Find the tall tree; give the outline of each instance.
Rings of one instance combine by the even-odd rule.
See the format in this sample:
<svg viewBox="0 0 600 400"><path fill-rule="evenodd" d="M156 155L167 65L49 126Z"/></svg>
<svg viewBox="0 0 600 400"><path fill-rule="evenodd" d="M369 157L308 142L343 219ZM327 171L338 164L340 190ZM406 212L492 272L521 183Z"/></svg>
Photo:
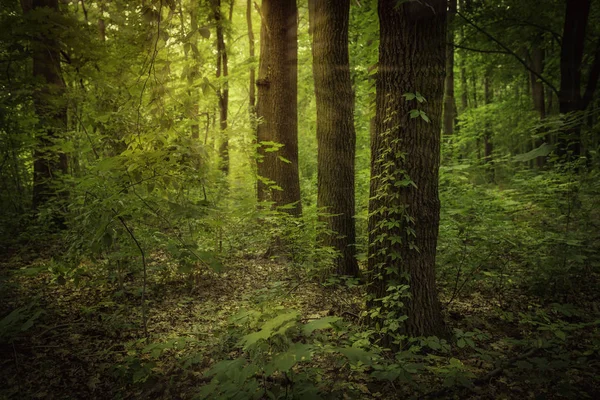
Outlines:
<svg viewBox="0 0 600 400"><path fill-rule="evenodd" d="M228 56L224 36L224 20L221 8L221 0L212 0L213 11L216 28L217 62L216 75L217 79L222 77L226 80L220 86L217 91L217 95L219 104L219 127L221 134L221 143L219 149L221 160L220 168L226 175L229 171L229 144L227 128L228 124L229 89L227 80L228 76ZM233 8L233 3L230 3L231 9Z"/></svg>
<svg viewBox="0 0 600 400"><path fill-rule="evenodd" d="M21 2L25 15L30 15L40 28L34 34L31 43L31 47L33 58L33 78L41 84L34 93L33 101L36 113L39 119L39 126L36 146L34 151L33 180L33 209L38 209L58 195L54 186L58 175L67 173L68 168L67 157L65 153L53 149L56 140L60 138L67 126L67 105L64 98L65 84L62 75L60 59L60 45L57 37L62 25L55 20L59 14L58 0L33 0Z"/></svg>
<svg viewBox="0 0 600 400"><path fill-rule="evenodd" d="M318 185L317 206L326 212L320 218L329 232L321 236L322 245L330 246L340 253L335 262L336 273L357 276L358 266L354 251L355 235L354 213L355 209L355 153L356 135L354 125L354 98L350 75L348 44L348 32L350 0L309 0L309 9L312 35L313 71L317 110L318 174Z"/></svg>
<svg viewBox="0 0 600 400"><path fill-rule="evenodd" d="M436 289L434 268L435 264L440 205L438 194L438 178L440 155L440 128L444 87L446 48L446 0L399 3L395 0L379 0L380 39L378 72L376 84L376 132L371 144L371 200L369 206L369 259L371 308L376 307L385 315L395 311L408 317L401 328L408 335L443 335L445 330ZM410 294L403 303L395 304L378 300L391 295L390 288L398 289L403 284L409 285ZM420 97L415 95L416 90L428 98L426 102L419 102ZM411 118L411 111L420 109L418 118Z"/></svg>
<svg viewBox="0 0 600 400"><path fill-rule="evenodd" d="M252 0L247 0L246 9L246 17L248 33L249 49L249 56L252 61L255 56L255 42L253 29L252 16ZM250 116L253 121L255 120L256 92L255 84L256 78L256 70L253 65L250 69L249 88L249 108Z"/></svg>
<svg viewBox="0 0 600 400"><path fill-rule="evenodd" d="M490 121L486 120L484 128L483 136L484 148L484 163L487 164L488 179L493 182L495 178L494 176L493 155L493 143L492 138L493 134L492 129L490 125ZM485 73L484 80L484 101L486 106L492 104L492 96L493 94L491 86L491 72L488 68Z"/></svg>
<svg viewBox="0 0 600 400"><path fill-rule="evenodd" d="M192 66L188 72L187 81L188 79L188 94L190 102L190 116L192 121L191 126L191 135L192 139L199 139L200 135L199 116L199 95L198 90L194 88L195 80L200 76L199 67L199 55L194 52L191 52L192 59ZM198 23L198 11L194 4L191 4L190 11L190 30L192 33L190 36L190 48L194 45L197 49L197 33L199 28Z"/></svg>
<svg viewBox="0 0 600 400"><path fill-rule="evenodd" d="M600 38L596 44L596 52L591 66L585 91L582 97L582 67L588 21L590 13L591 0L567 0L563 30L560 59L560 70L561 80L559 94L559 112L566 113L585 110L588 106L592 99L600 77ZM580 131L580 124L572 124L559 139L558 154L577 157L581 154Z"/></svg>
<svg viewBox="0 0 600 400"><path fill-rule="evenodd" d="M454 93L454 55L455 51L454 46L454 32L453 23L457 8L457 0L448 0L448 11L447 18L448 22L447 33L446 66L445 89L444 95L443 118L443 131L445 135L450 135L454 133L454 127L456 115L456 103Z"/></svg>
<svg viewBox="0 0 600 400"><path fill-rule="evenodd" d="M544 67L545 51L538 43L533 45L529 58L530 64L529 78L530 82L530 87L534 109L538 114L541 121L543 121L546 117L546 111L545 92L543 84L538 78L538 76L542 76ZM532 144L536 147L540 147L545 141L545 138L540 137ZM545 157L536 157L536 163L538 167L542 167L545 162ZM542 134L541 129L537 134Z"/></svg>
<svg viewBox="0 0 600 400"><path fill-rule="evenodd" d="M256 145L256 125L257 121L256 112L256 69L254 65L255 51L255 38L253 28L252 14L253 0L247 0L246 7L246 18L249 47L249 57L252 63L249 72L249 117L252 130L253 144ZM256 175L257 168L255 155L252 153L251 162L253 174Z"/></svg>
<svg viewBox="0 0 600 400"><path fill-rule="evenodd" d="M276 206L295 204L295 206L286 209L291 215L300 215L302 210L300 199L300 190L298 164L297 76L297 61L298 47L297 38L298 22L297 9L295 0L263 0L261 8L262 25L261 23L259 75L256 83L258 88L257 116L261 121L257 129L257 139L260 145L259 150L258 176L259 174L258 195L259 201L272 200ZM278 151L271 151L278 147Z"/></svg>

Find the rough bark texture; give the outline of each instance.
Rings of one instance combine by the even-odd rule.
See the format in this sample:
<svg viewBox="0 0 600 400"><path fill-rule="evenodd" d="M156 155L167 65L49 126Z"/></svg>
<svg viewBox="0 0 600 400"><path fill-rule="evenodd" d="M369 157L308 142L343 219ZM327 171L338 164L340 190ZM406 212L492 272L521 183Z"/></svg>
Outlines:
<svg viewBox="0 0 600 400"><path fill-rule="evenodd" d="M261 42L259 72L257 83L258 90L257 109L257 116L261 121L257 129L257 138L260 145L259 154L258 173L260 181L258 185L258 201L272 200L277 207L296 203L294 207L285 210L293 215L300 215L301 211L298 163L297 77L297 59L298 47L297 40L298 20L295 0L263 0L261 8ZM283 146L277 151L272 151L273 145L264 142L274 142Z"/></svg>
<svg viewBox="0 0 600 400"><path fill-rule="evenodd" d="M309 9L313 42L312 46L313 58L313 72L315 87L317 114L318 172L318 187L317 206L328 214L320 217L329 233L324 234L320 239L323 245L332 247L341 254L335 259L335 269L338 274L357 276L359 272L354 250L355 238L355 223L354 219L355 205L355 153L356 135L354 125L354 97L351 83L348 46L348 32L350 0L309 0Z"/></svg>
<svg viewBox="0 0 600 400"><path fill-rule="evenodd" d="M443 116L443 133L446 135L451 135L454 133L454 129L456 114L456 104L454 90L454 35L454 31L452 25L457 9L457 0L448 0L448 10L447 19L448 23L447 32L447 41L448 45L446 51L446 71Z"/></svg>
<svg viewBox="0 0 600 400"><path fill-rule="evenodd" d="M376 87L376 133L371 144L371 200L369 206L369 258L371 307L389 307L375 300L390 294L387 290L390 286L405 283L410 285L410 298L404 299L404 306L399 308L408 318L403 324L403 331L410 335L445 335L445 330L436 289L434 272L439 221L438 177L440 156L440 127L444 86L446 50L446 0L436 0L399 3L395 0L379 0L380 38L379 63ZM403 94L416 91L422 93L428 100L424 103L406 99ZM417 108L424 110L431 121L429 124L422 118L411 119L408 113Z"/></svg>
<svg viewBox="0 0 600 400"><path fill-rule="evenodd" d="M60 27L49 24L53 28L48 32L38 32L33 38L31 43L33 58L33 78L41 83L40 88L34 92L34 106L39 119L39 128L37 138L37 144L34 151L33 200L33 207L37 210L46 203L57 196L54 184L58 174L66 174L68 169L66 154L50 149L56 139L60 138L67 125L67 106L64 98L65 84L62 78L59 43L55 38L54 30ZM48 8L55 13L59 13L58 0L34 0L29 2L25 1L22 3L24 12L28 14L42 8Z"/></svg>
<svg viewBox="0 0 600 400"><path fill-rule="evenodd" d="M229 95L228 82L226 81L218 88L217 93L219 108L219 127L221 134L221 142L219 148L219 152L221 159L220 169L224 174L229 174L229 144L227 128L228 126L228 103ZM224 39L223 18L221 8L221 0L213 0L213 7L214 19L216 24L217 64L216 75L217 79L222 77L226 80L228 76L228 57Z"/></svg>

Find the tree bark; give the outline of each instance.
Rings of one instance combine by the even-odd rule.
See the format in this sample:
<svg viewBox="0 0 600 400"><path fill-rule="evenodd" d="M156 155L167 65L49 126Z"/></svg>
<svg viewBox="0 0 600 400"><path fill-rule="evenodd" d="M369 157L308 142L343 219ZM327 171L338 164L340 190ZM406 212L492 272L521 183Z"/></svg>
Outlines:
<svg viewBox="0 0 600 400"><path fill-rule="evenodd" d="M355 237L355 224L354 220L355 204L355 152L356 136L354 124L354 95L352 89L349 64L348 35L350 0L309 0L309 9L312 35L313 71L317 110L318 174L318 184L317 207L327 214L319 217L329 232L322 235L320 240L323 245L332 247L340 253L335 261L335 269L338 274L358 276L358 266L354 251Z"/></svg>
<svg viewBox="0 0 600 400"><path fill-rule="evenodd" d="M456 104L454 90L454 35L453 22L457 9L457 0L448 0L448 6L447 23L448 21L447 31L446 64L445 91L444 96L443 119L443 133L446 135L451 135L454 133L454 129L456 114Z"/></svg>
<svg viewBox="0 0 600 400"><path fill-rule="evenodd" d="M297 216L301 215L300 187L298 165L297 79L297 63L298 45L297 41L298 21L296 4L295 0L263 0L261 8L261 41L259 71L257 82L258 91L257 106L257 116L261 121L257 128L257 139L259 143L258 184L258 201L272 200L275 206L295 205L284 210L289 213ZM278 151L272 151L277 145L281 145Z"/></svg>
<svg viewBox="0 0 600 400"><path fill-rule="evenodd" d="M33 209L38 210L48 202L58 196L55 186L59 174L66 174L68 170L67 156L64 152L51 149L57 139L61 137L67 125L67 105L63 95L66 88L62 75L60 60L60 46L56 38L56 30L61 28L52 22L52 14L59 14L58 0L34 0L30 2L22 2L24 14L29 14L46 7L53 12L48 17L48 31L36 32L31 43L33 58L33 76L35 80L41 82L41 86L34 92L33 101L36 113L39 119L39 126L36 145L33 156L34 160L33 187Z"/></svg>
<svg viewBox="0 0 600 400"><path fill-rule="evenodd" d="M371 172L369 232L370 309L380 308L382 315L407 315L407 319L400 328L401 332L411 335L445 335L445 328L441 313L435 282L435 264L440 205L438 194L438 179L440 156L440 129L444 86L446 50L446 0L399 3L395 0L379 0L380 39L378 72L376 83L376 132L371 145ZM393 305L379 300L391 294L389 289L402 284L410 285L410 296ZM410 100L403 94L419 91L427 98L427 102L419 103L416 99ZM409 115L413 109L422 109L426 114L430 122L421 117L412 119Z"/></svg>

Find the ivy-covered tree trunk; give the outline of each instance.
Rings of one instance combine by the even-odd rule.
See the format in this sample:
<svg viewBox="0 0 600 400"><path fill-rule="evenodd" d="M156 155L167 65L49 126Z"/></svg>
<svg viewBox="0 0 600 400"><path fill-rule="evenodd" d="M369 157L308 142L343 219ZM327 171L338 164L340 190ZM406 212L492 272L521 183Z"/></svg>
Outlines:
<svg viewBox="0 0 600 400"><path fill-rule="evenodd" d="M354 125L354 98L350 76L348 42L348 32L350 0L309 0L309 7L312 35L313 71L317 113L317 131L318 153L317 157L318 185L317 206L327 214L319 217L328 231L320 239L322 244L333 248L340 253L335 262L335 269L338 274L358 276L358 266L354 251L355 237L355 224L354 220L355 204L355 151L356 135Z"/></svg>
<svg viewBox="0 0 600 400"><path fill-rule="evenodd" d="M298 52L297 35L298 25L296 0L263 0L261 10L262 17L259 74L257 81L258 92L257 107L257 116L261 121L257 128L257 139L259 143L258 184L258 201L272 200L276 206L295 204L295 206L284 209L292 215L301 215L300 189L298 165L297 77L297 56Z"/></svg>
<svg viewBox="0 0 600 400"><path fill-rule="evenodd" d="M435 283L435 265L440 206L438 194L438 177L440 157L440 134L446 58L446 0L399 3L395 0L379 0L380 39L378 71L376 85L376 131L371 144L371 173L369 231L370 308L374 322L389 321L385 327L389 333L397 331L410 335L445 335L445 329ZM396 322L406 318L398 327ZM426 97L426 103L419 94Z"/></svg>
<svg viewBox="0 0 600 400"><path fill-rule="evenodd" d="M31 47L33 58L33 78L41 84L34 93L33 101L36 113L39 119L39 127L36 137L37 141L33 156L34 160L33 169L33 207L37 210L49 201L57 197L55 185L58 175L68 173L67 155L63 152L53 149L56 140L60 138L67 126L67 106L64 96L65 89L60 62L60 46L57 38L57 30L62 29L55 19L59 12L58 0L33 0L22 2L23 10L26 15L38 14L43 17L44 24L37 22L42 28L36 31L31 42Z"/></svg>
<svg viewBox="0 0 600 400"><path fill-rule="evenodd" d="M456 104L454 92L454 55L455 51L453 46L454 42L454 30L452 25L457 9L457 0L449 0L448 3L449 11L447 15L448 24L447 35L447 41L448 45L446 51L446 68L445 87L443 113L443 133L446 135L452 135L454 132L454 127L456 115Z"/></svg>

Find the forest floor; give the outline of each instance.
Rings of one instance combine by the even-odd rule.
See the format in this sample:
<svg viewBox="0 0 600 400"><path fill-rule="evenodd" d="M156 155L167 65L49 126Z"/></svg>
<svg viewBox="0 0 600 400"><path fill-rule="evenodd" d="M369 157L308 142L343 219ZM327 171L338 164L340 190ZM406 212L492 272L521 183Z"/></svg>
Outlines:
<svg viewBox="0 0 600 400"><path fill-rule="evenodd" d="M54 261L47 256L33 258L18 253L0 265L0 315L12 315L1 320L0 335L0 398L39 399L193 398L211 379L204 373L220 360L238 358L242 351L235 345L239 338L232 330L232 315L262 307L299 310L301 320L309 321L328 316L338 316L366 330L361 318L363 292L360 287L326 286L300 275L290 266L259 258L230 260L226 269L219 273L206 271L175 278L152 270L162 260L157 256L149 265L150 276L145 295L148 308L147 330L149 338L144 338L139 280L127 279L121 291L116 283L102 279L102 269L89 268L77 284L71 279L58 278L48 271ZM547 332L556 347L526 348L524 340L541 325L519 322L535 302L516 291L504 293L505 305L481 292L451 301L446 310L447 323L456 332L470 332L447 352L429 360L428 372L417 377L419 385L416 389L371 377L369 367L345 364L343 369L322 359L325 384L337 389L335 398L471 398L476 399L509 398L563 398L545 379L553 379L555 373L568 377L567 398L575 386L577 396L598 394L600 340L597 336L598 312L590 299L589 315L583 316L573 311L570 318L548 319L548 327L563 320L563 325ZM531 372L541 365L560 361L564 364L542 373L542 378ZM457 381L450 385L440 384L452 376ZM447 369L448 360L460 368ZM548 306L544 315L551 315L553 308ZM470 380L460 385L462 376Z"/></svg>

